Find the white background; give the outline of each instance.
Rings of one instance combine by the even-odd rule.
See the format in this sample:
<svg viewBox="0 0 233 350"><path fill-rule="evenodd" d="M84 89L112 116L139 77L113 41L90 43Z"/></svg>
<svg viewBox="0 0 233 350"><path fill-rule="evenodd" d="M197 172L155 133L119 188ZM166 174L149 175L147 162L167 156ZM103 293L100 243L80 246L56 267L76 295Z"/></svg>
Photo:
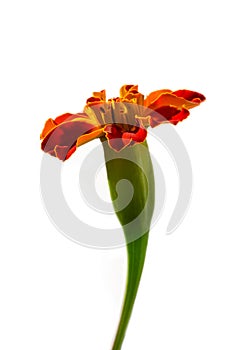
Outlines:
<svg viewBox="0 0 233 350"><path fill-rule="evenodd" d="M1 154L1 169L0 304L0 348L4 350L22 349L47 350L110 350L119 315L123 295L126 267L125 249L103 251L86 248L71 242L59 233L46 215L40 198L39 177L41 157L39 135L46 119L67 112L81 112L86 99L95 90L107 89L108 97L117 96L120 85L135 83L145 95L153 90L164 88L176 89L187 88L206 94L207 101L191 113L190 117L176 128L184 142L192 162L194 178L193 198L189 211L181 226L170 236L165 236L165 230L176 200L178 182L172 165L164 153L165 172L168 194L164 212L150 239L147 258L141 285L123 349L195 350L199 349L230 350L233 346L232 328L233 324L232 277L233 264L232 183L232 61L232 23L230 1L118 1L9 1L1 1L0 13L1 57L0 74ZM78 151L71 167L79 162ZM157 148L150 142L151 151L156 154ZM89 144L82 147L88 155Z"/></svg>

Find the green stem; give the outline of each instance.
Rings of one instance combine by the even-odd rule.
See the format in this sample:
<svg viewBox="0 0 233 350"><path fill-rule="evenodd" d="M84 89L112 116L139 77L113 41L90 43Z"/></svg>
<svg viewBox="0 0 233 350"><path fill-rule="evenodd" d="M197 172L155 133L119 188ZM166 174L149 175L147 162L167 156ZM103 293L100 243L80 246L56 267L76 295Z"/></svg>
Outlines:
<svg viewBox="0 0 233 350"><path fill-rule="evenodd" d="M128 325L133 308L137 293L140 281L144 263L145 259L148 239L148 232L135 241L130 243L127 245L128 261L128 268L127 281L125 295L120 320L114 342L112 350L120 350L124 339L126 330Z"/></svg>
<svg viewBox="0 0 233 350"><path fill-rule="evenodd" d="M139 144L126 148L118 153L111 149L105 139L102 139L105 157L107 173L110 191L116 213L124 231L127 246L128 260L128 269L125 295L118 327L113 345L112 350L120 350L122 345L133 308L137 293L145 260L150 224L153 213L154 205L154 180L153 169L147 143ZM122 180L128 180L133 187L133 196L129 204L123 207L124 200L131 197L130 187L125 182L120 193L117 193L117 185Z"/></svg>

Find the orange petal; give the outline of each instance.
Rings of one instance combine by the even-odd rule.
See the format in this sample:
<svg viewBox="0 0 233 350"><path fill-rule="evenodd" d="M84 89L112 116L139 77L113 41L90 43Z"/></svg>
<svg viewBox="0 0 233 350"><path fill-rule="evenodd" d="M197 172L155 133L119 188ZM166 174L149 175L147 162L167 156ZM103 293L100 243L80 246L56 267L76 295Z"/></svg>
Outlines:
<svg viewBox="0 0 233 350"><path fill-rule="evenodd" d="M171 93L175 95L178 97L182 97L187 100L190 101L194 102L199 104L200 103L206 100L205 96L197 92L183 89L184 90L178 90Z"/></svg>
<svg viewBox="0 0 233 350"><path fill-rule="evenodd" d="M70 148L66 155L65 161L66 160L69 158L70 158L71 155L75 152L77 148L75 144L72 148Z"/></svg>
<svg viewBox="0 0 233 350"><path fill-rule="evenodd" d="M93 92L93 97L98 98L102 101L104 101L105 103L106 99L106 91L104 90L99 91L101 92Z"/></svg>
<svg viewBox="0 0 233 350"><path fill-rule="evenodd" d="M80 136L77 140L76 146L78 147L94 139L98 138L102 136L104 136L103 128L102 128L95 130L91 132Z"/></svg>
<svg viewBox="0 0 233 350"><path fill-rule="evenodd" d="M110 147L114 150L118 152L128 146L131 146L136 143L140 143L144 141L147 135L147 130L142 127L137 126L133 126L131 130L127 131L121 126L116 124L111 124L113 125L109 125L105 126L104 131Z"/></svg>
<svg viewBox="0 0 233 350"><path fill-rule="evenodd" d="M91 106L96 104L100 104L101 103L101 99L98 97L92 97L94 96L91 97L86 100L86 104L87 106Z"/></svg>
<svg viewBox="0 0 233 350"><path fill-rule="evenodd" d="M112 121L112 116L111 103L109 102L97 102L94 104L85 106L84 110L88 115L89 119L94 122L95 122L96 125L101 125L109 123L113 122Z"/></svg>
<svg viewBox="0 0 233 350"><path fill-rule="evenodd" d="M176 106L162 106L152 113L150 119L150 123L151 127L154 127L164 123L168 122L174 125L175 125L188 117L189 113L190 112L186 109L182 108L180 111L180 109L175 107Z"/></svg>
<svg viewBox="0 0 233 350"><path fill-rule="evenodd" d="M56 126L56 124L53 119L49 118L45 123L44 127L40 136L40 139L43 139L50 131L52 129Z"/></svg>
<svg viewBox="0 0 233 350"><path fill-rule="evenodd" d="M63 114L55 118L55 120L54 120L57 125L63 123L63 122L73 120L79 117L83 118L87 116L85 113L72 114L70 113L66 113L64 114Z"/></svg>
<svg viewBox="0 0 233 350"><path fill-rule="evenodd" d="M130 139L126 139L125 142L123 142L122 137L123 131L124 131L122 127L116 124L111 124L113 125L106 125L104 128L105 135L108 141L109 146L114 150L117 152L121 151L123 149L128 145L132 142L131 141Z"/></svg>
<svg viewBox="0 0 233 350"><path fill-rule="evenodd" d="M120 89L120 98L125 98L126 95L133 90L134 92L138 92L138 86L136 85L123 85Z"/></svg>
<svg viewBox="0 0 233 350"><path fill-rule="evenodd" d="M51 118L49 118L46 122L42 132L40 136L40 139L44 139L49 132L55 127L63 122L73 120L80 117L81 118L86 118L84 117L90 118L84 113L73 114L69 113L65 113L55 118L55 120L54 120Z"/></svg>
<svg viewBox="0 0 233 350"><path fill-rule="evenodd" d="M135 118L135 119L139 121L139 122L142 126L142 127L146 128L150 126L150 115L149 115L151 111L151 110L146 109L142 111L141 115L143 115L145 113L146 116L140 116L136 115Z"/></svg>
<svg viewBox="0 0 233 350"><path fill-rule="evenodd" d="M199 102L195 102L187 100L182 97L178 97L172 93L164 93L160 95L157 100L156 100L151 104L147 107L153 110L156 110L161 107L168 106L174 106L181 109L182 108L184 108L189 109L197 106L201 103Z"/></svg>
<svg viewBox="0 0 233 350"><path fill-rule="evenodd" d="M61 123L52 129L45 137L42 142L41 147L44 151L54 156L53 150L59 159L63 158L63 160L68 158L66 158L68 154L75 145L76 148L76 143L78 138L85 134L91 133L98 128L96 124L92 123L86 118L77 118L73 120ZM66 156L64 157L65 152Z"/></svg>
<svg viewBox="0 0 233 350"><path fill-rule="evenodd" d="M123 100L128 101L132 103L135 103L139 105L144 105L144 95L141 94L141 93L134 91L132 91L130 92L123 97L125 98L121 100Z"/></svg>
<svg viewBox="0 0 233 350"><path fill-rule="evenodd" d="M144 105L147 106L151 105L156 99L158 99L159 96L164 93L169 93L172 91L168 89L161 89L163 90L159 90L151 92L146 98L144 102Z"/></svg>
<svg viewBox="0 0 233 350"><path fill-rule="evenodd" d="M139 143L143 142L146 138L147 134L147 130L141 127L136 127L136 132L124 132L122 136L123 142L125 142L125 140L129 139L135 142L135 143Z"/></svg>
<svg viewBox="0 0 233 350"><path fill-rule="evenodd" d="M55 146L54 150L55 156L59 159L64 161L66 158L67 154L69 150L69 147L67 146L62 146L56 145L58 146Z"/></svg>
<svg viewBox="0 0 233 350"><path fill-rule="evenodd" d="M86 105L89 106L96 105L94 104L99 104L103 102L106 102L106 91L104 90L99 91L101 92L93 92L93 93L92 97L88 98L86 101Z"/></svg>

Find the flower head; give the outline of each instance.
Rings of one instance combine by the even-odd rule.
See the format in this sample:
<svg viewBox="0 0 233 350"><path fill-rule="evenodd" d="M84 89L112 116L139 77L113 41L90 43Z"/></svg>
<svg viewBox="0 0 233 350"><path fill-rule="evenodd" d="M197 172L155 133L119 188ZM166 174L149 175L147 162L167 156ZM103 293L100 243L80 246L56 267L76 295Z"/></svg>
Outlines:
<svg viewBox="0 0 233 350"><path fill-rule="evenodd" d="M47 120L41 134L42 143L41 147L43 151L64 161L70 157L80 145L96 138L106 138L111 148L118 152L128 146L132 146L136 143L140 143L144 141L147 135L147 128L156 126L166 123L171 123L175 125L189 116L189 109L197 106L206 99L202 94L193 91L185 90L172 91L167 89L155 91L151 93L145 98L138 90L138 85L123 85L120 90L120 96L106 100L106 91L94 92L92 97L88 98L85 105L83 113L72 114L68 113L59 116L53 120L51 118Z"/></svg>

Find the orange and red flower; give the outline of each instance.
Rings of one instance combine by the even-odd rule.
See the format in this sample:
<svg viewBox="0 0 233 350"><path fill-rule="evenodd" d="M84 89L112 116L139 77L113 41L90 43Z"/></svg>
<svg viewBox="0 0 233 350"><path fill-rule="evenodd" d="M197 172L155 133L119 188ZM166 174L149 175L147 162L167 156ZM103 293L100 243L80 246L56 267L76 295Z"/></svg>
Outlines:
<svg viewBox="0 0 233 350"><path fill-rule="evenodd" d="M138 90L138 86L134 85L124 85L120 90L120 97L114 98L107 100L105 90L98 92L94 92L92 97L88 98L83 113L72 114L68 113L61 115L54 119L48 119L41 134L42 143L41 147L43 151L64 161L70 157L75 151L77 147L93 139L102 137L107 139L110 147L117 151L121 150L127 146L132 146L136 143L140 143L144 141L147 135L147 126L154 127L164 123L171 123L175 125L189 116L189 109L197 106L206 99L202 94L193 91L185 90L172 91L167 89L155 91L151 93L145 98Z"/></svg>

